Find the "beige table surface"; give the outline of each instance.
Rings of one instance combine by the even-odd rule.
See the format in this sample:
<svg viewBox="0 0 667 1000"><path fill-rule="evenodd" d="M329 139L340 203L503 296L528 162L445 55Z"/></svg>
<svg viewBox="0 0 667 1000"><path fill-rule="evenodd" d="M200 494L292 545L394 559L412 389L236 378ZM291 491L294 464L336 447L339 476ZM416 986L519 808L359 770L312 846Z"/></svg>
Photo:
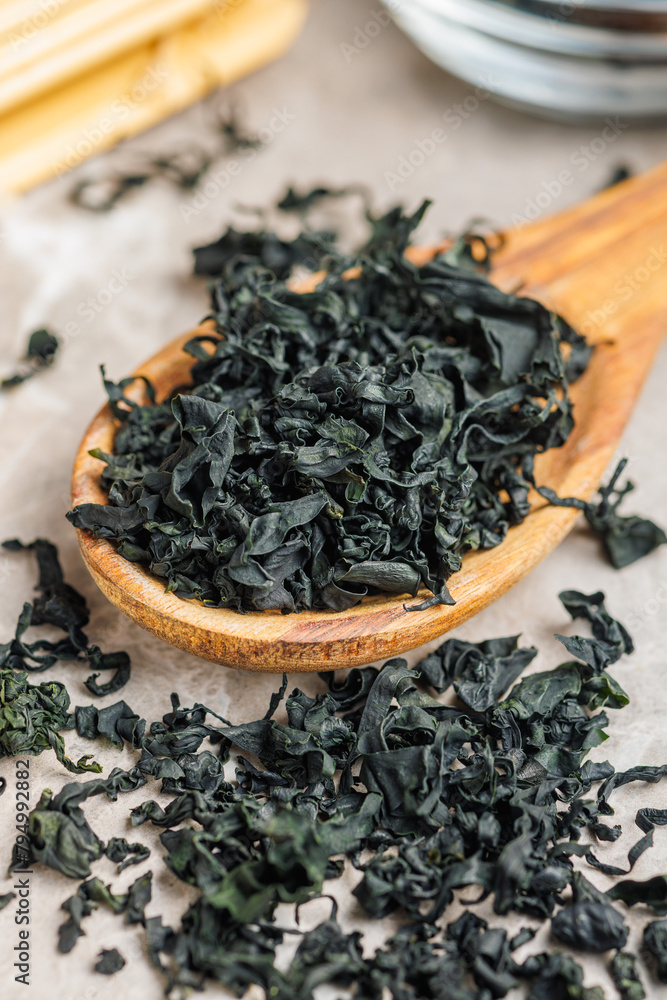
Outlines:
<svg viewBox="0 0 667 1000"><path fill-rule="evenodd" d="M177 689L185 705L198 700L239 721L262 715L276 677L241 674L188 657L151 637L122 617L96 590L80 561L73 531L64 519L72 457L87 421L103 400L97 365L104 361L112 378L121 377L168 340L196 323L206 310L204 283L191 277L189 248L219 235L237 204L268 205L290 181L300 185L366 182L380 208L400 199L413 208L426 195L436 200L422 232L427 240L481 215L505 226L567 169L574 179L549 206L555 211L600 187L619 162L641 171L667 155L664 131L622 126L618 138L582 169L582 150L601 133L602 124L574 128L536 120L471 97L472 88L436 70L393 26L385 27L362 49L359 32L381 9L362 0L318 0L299 43L287 57L236 86L232 93L247 123L271 139L227 184L222 161L202 201L159 182L132 195L107 216L90 215L68 204L67 193L74 179L130 161L141 152L180 149L208 132L211 104L198 106L149 133L2 209L0 224L1 369L9 371L30 330L46 323L63 336L64 348L53 369L0 399L0 536L29 540L41 534L58 543L69 580L84 592L92 608L91 638L107 649L127 648L135 665L131 681L120 696L151 721L168 709L168 693ZM569 629L556 596L560 588L604 589L610 608L631 626L638 652L614 670L631 697L631 706L612 719L611 740L594 755L620 766L667 761L666 710L667 548L617 574L601 560L595 541L578 530L527 579L458 632L473 640L520 632L542 650L532 669L544 669L564 658L551 633ZM38 866L32 878L32 986L14 983L12 948L18 942L12 904L0 914L0 997L69 1000L157 1000L164 987L144 956L140 931L101 910L88 920L88 934L68 957L54 950L60 905L78 883ZM637 488L629 507L667 523L667 352L662 351L618 452L629 455ZM0 637L9 639L18 612L33 584L34 568L29 557L1 555L0 560ZM161 866L159 845L149 824L135 832L156 847L150 864L159 872L148 913L174 921L193 895ZM628 831L617 844L599 846L599 856L623 865L628 847L639 837L631 822L639 805L667 806L665 783L617 796ZM127 810L148 795L145 788L113 804L92 799L85 810L101 836L128 833ZM0 865L4 870L13 837L14 764L4 759L0 766L10 785L0 801ZM444 120L447 139L401 184L393 178L401 161ZM67 779L52 754L31 760L32 798L44 787L59 788ZM92 971L100 947L117 946L129 962L117 976L105 978ZM664 870L667 830L656 830L656 846L635 867L636 878ZM82 671L65 666L48 675L67 681L74 703L89 704ZM95 871L119 889L148 867L130 868L119 878L106 860ZM587 984L603 983L608 997L617 997L599 960L586 961ZM94 749L106 767L133 762L133 754ZM347 902L340 915L345 928L365 927L362 913ZM87 752L89 745L70 733L66 741L72 757ZM316 902L302 910L306 926L325 912ZM320 689L317 677L292 679L311 692ZM111 296L105 290L119 273L121 289ZM369 949L382 937L375 927L367 935ZM209 986L206 996L227 996L220 987ZM630 914L634 944L640 915ZM604 886L604 877L592 871L590 880ZM2 876L0 892L12 884ZM648 995L661 995L654 983Z"/></svg>

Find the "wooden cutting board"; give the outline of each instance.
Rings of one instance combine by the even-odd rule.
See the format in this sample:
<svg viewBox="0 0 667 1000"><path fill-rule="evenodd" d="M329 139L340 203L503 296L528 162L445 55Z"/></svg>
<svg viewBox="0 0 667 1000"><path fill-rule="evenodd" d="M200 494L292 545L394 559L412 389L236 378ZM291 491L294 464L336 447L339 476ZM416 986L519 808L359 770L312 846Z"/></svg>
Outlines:
<svg viewBox="0 0 667 1000"><path fill-rule="evenodd" d="M214 88L228 85L281 55L289 47L302 26L307 10L307 0L208 0L208 12L201 16L201 4L193 5L200 15L168 32L154 36L155 22L150 32L154 37L125 47L74 78L57 77L53 88L39 91L39 96L12 107L0 103L0 197L19 193L41 182L59 177L84 160L153 125L199 99ZM146 3L141 7L147 24L155 9ZM183 8L181 3L168 1L174 15ZM2 75L0 71L0 98L2 93Z"/></svg>

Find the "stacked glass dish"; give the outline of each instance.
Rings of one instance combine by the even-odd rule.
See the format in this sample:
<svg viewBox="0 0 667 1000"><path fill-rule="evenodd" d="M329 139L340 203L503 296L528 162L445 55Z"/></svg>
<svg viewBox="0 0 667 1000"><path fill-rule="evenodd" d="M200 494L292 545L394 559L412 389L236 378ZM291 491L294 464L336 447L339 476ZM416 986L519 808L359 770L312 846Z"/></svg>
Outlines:
<svg viewBox="0 0 667 1000"><path fill-rule="evenodd" d="M667 116L667 0L510 0L383 0L397 23L434 62L463 79L488 88L498 100L549 116L573 120L617 115L650 120Z"/></svg>

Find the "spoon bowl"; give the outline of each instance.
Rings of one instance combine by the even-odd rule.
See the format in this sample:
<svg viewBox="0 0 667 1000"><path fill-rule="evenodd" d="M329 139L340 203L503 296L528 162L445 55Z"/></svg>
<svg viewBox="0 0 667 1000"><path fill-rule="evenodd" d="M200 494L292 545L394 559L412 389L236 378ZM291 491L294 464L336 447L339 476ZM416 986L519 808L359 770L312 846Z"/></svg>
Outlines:
<svg viewBox="0 0 667 1000"><path fill-rule="evenodd" d="M564 446L536 457L536 481L563 495L590 500L615 449L667 327L667 164L646 174L622 183L565 212L505 233L503 247L494 254L491 280L505 291L519 290L558 312L596 346L588 369L571 388L576 426ZM510 529L501 546L465 555L462 568L448 583L456 604L409 613L404 606L416 600L393 594L372 596L347 611L306 611L289 615L265 611L243 614L166 594L164 581L119 555L112 543L77 530L82 555L99 588L122 612L162 640L197 656L227 666L256 671L311 671L350 667L397 655L446 633L498 598L534 568L567 535L578 515L577 510L549 506L536 495L529 515L523 523ZM105 464L88 453L94 447L110 453L118 424L107 404L89 426L76 457L72 485L73 504L108 502L99 477ZM174 341L136 370L152 382L159 400L189 383L193 359L182 350L188 338L211 327L206 324ZM414 263L426 263L438 248L409 248ZM136 380L126 393L137 402L146 401L143 383Z"/></svg>

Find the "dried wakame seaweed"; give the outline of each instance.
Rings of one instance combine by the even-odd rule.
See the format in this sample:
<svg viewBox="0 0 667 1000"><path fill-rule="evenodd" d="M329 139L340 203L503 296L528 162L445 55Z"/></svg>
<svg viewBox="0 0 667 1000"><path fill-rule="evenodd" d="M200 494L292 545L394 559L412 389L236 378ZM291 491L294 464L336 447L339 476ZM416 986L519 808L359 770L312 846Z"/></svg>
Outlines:
<svg viewBox="0 0 667 1000"><path fill-rule="evenodd" d="M262 718L233 724L201 704L184 709L174 694L170 711L149 726L124 701L103 708L78 706L75 713L78 735L133 749L138 757L130 770L114 769L108 777L70 783L54 796L45 791L29 819L32 859L83 881L63 907L69 916L60 929L60 950L69 951L84 931L84 921L99 904L144 927L149 957L165 978L166 991L202 989L214 979L240 997L254 983L275 1000L311 1000L323 984L354 988L358 1000L492 1000L525 981L531 1000L602 1000L602 989L584 986L582 968L563 951L545 951L518 962L514 953L534 935L525 928L513 938L472 912L470 898L463 914L452 921L449 908L458 890L473 886L475 902L490 897L496 914L519 913L550 922L557 941L604 954L624 1000L641 1000L636 958L626 950L625 908L642 902L659 914L667 912L667 879L660 875L641 883L598 859L582 834L613 841L621 830L605 825L615 790L631 782L657 782L667 775L667 765L638 766L619 773L608 763L587 761L589 750L607 738L607 709L621 709L629 700L609 671L633 647L630 635L605 607L603 595L567 590L560 597L570 618L589 622L593 637L559 637L570 658L555 668L519 676L536 651L518 646L516 635L472 644L451 638L412 671L399 659L338 675L323 673L321 691L313 696L297 688L286 697L286 679ZM161 799L149 798L130 810L132 826L157 826L169 872L198 893L175 928L145 913L151 890L151 872L141 875L126 892L115 892L90 871L104 853L111 860L146 859L146 849L117 837L105 844L88 822L83 807L91 796L115 798L151 782ZM334 903L330 917L306 933L280 925L279 904L303 905L319 896L351 865L362 876L353 893L368 918L402 915L403 921L371 955L365 951L361 935L341 928ZM651 844L654 827L663 824L663 810L639 809L636 822L643 836L628 853L630 867ZM663 979L667 954L664 920L647 926L643 944ZM581 872L583 863L616 879L609 891L600 891ZM275 959L279 944L298 932L301 939L289 965ZM459 699L448 705L433 696L452 687Z"/></svg>
<svg viewBox="0 0 667 1000"><path fill-rule="evenodd" d="M667 920L658 920L650 923L645 927L643 937L643 945L654 966L657 979L663 984L667 984Z"/></svg>
<svg viewBox="0 0 667 1000"><path fill-rule="evenodd" d="M615 568L620 569L638 560L667 542L665 531L651 520L635 515L626 516L619 514L618 509L626 495L634 489L634 484L629 480L620 490L616 484L627 464L627 459L622 459L618 464L608 484L599 489L600 499L598 503L588 502L575 498L561 498L551 489L536 485L538 492L553 505L577 508L582 511L590 527L599 537L609 560ZM532 482L532 467L529 459L524 470Z"/></svg>
<svg viewBox="0 0 667 1000"><path fill-rule="evenodd" d="M25 356L22 363L14 374L4 377L0 382L0 388L9 389L19 385L53 364L59 347L59 343L57 337L46 329L37 329L29 337Z"/></svg>
<svg viewBox="0 0 667 1000"><path fill-rule="evenodd" d="M30 551L35 553L39 570L38 595L32 603L25 603L17 623L14 638L0 646L0 668L38 672L44 671L60 660L81 662L98 670L114 670L111 680L101 685L96 684L99 672L93 674L84 682L90 693L98 696L117 692L129 680L131 669L130 658L125 651L103 653L97 645L89 643L87 635L81 630L89 623L89 611L84 597L64 580L56 547L48 541L40 538L27 545L15 539L3 542L2 547L9 552ZM30 643L25 641L25 633L31 626L53 626L65 634L55 642L42 638Z"/></svg>
<svg viewBox="0 0 667 1000"><path fill-rule="evenodd" d="M61 731L74 727L74 715L69 714L70 698L64 685L55 681L34 685L29 682L26 673L5 668L0 670L0 758L22 754L37 755L49 747L53 749L59 761L70 771L77 773L85 771L101 771L101 765L91 761L91 755L84 756L76 764L66 755Z"/></svg>
<svg viewBox="0 0 667 1000"><path fill-rule="evenodd" d="M479 272L468 242L420 267L403 256L409 237L427 209L425 203L411 218L395 210L374 221L370 241L357 256L329 253L327 274L313 292L297 294L285 278L308 247L228 232L217 249L198 250L198 270L219 273L211 288L217 331L192 338L186 349L194 358L191 391L142 407L124 398L125 383L105 383L120 427L101 476L109 494L109 505L81 504L67 515L74 525L115 541L124 557L146 564L176 594L239 610L345 609L380 591L414 595L423 586L433 595L412 609L453 602L446 585L466 551L496 547L529 510L523 464L535 454L563 444L573 427L568 385L584 369L590 350L567 324L535 301L500 292Z"/></svg>
<svg viewBox="0 0 667 1000"><path fill-rule="evenodd" d="M105 975L110 975L114 974L124 967L126 963L124 958L116 948L111 949L102 949L95 965L95 971Z"/></svg>
<svg viewBox="0 0 667 1000"><path fill-rule="evenodd" d="M108 213L132 191L160 178L168 181L177 189L185 191L196 188L218 158L237 152L252 158L265 143L256 135L246 132L240 123L235 109L231 106L227 111L219 113L213 128L214 148L207 149L202 146L190 144L187 148L147 158L145 162L129 172L115 171L106 176L84 178L76 183L69 193L69 200L78 207L96 213Z"/></svg>
<svg viewBox="0 0 667 1000"><path fill-rule="evenodd" d="M614 956L611 963L611 973L622 1000L645 1000L646 994L638 974L636 957L630 953L619 950Z"/></svg>
<svg viewBox="0 0 667 1000"><path fill-rule="evenodd" d="M82 629L89 622L89 612L84 597L65 582L55 546L44 539L38 539L27 546L15 540L3 542L4 549L11 552L34 551L39 568L38 593L32 603L25 603L17 621L14 637L0 646L0 756L36 755L51 747L62 764L71 772L101 771L101 767L88 754L75 763L66 755L62 731L74 728L75 716L70 711L71 699L65 685L57 681L34 684L28 680L29 673L45 671L59 661L71 661L114 672L107 684L97 685L98 672L93 674L83 682L92 695L102 695L117 692L130 677L130 659L126 652L103 653L97 645L91 644ZM55 628L64 634L55 640L39 638L32 642L26 640L27 629L40 626Z"/></svg>

